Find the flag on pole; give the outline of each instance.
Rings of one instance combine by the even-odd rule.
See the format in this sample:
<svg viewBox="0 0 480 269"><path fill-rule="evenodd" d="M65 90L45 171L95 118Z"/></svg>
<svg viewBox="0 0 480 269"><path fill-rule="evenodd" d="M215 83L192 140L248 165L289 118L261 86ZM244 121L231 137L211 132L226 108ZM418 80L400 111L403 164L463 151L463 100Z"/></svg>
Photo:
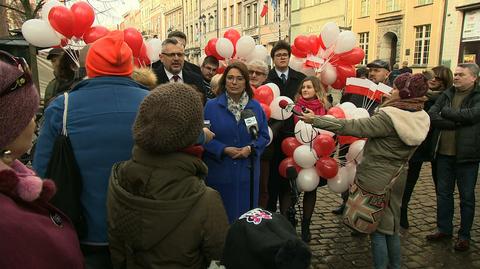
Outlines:
<svg viewBox="0 0 480 269"><path fill-rule="evenodd" d="M272 7L275 11L277 8L277 0L271 0Z"/></svg>
<svg viewBox="0 0 480 269"><path fill-rule="evenodd" d="M265 4L264 5L261 12L260 17L262 18L267 14L268 10L268 6L269 5Z"/></svg>

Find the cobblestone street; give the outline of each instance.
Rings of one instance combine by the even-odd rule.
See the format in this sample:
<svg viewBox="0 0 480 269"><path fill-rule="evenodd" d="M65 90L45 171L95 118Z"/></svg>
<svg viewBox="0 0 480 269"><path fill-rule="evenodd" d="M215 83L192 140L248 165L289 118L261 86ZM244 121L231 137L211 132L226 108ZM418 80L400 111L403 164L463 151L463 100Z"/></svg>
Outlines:
<svg viewBox="0 0 480 269"><path fill-rule="evenodd" d="M458 194L456 190L455 198L454 239L441 243L428 243L424 237L436 229L436 198L429 164L424 164L420 177L415 188L409 208L409 217L410 227L408 231L402 231L401 237L402 243L402 268L480 268L480 223L478 219L478 214L480 207L478 200L480 196L480 184L476 185L476 195L477 199L476 208L477 215L471 231L472 237L469 251L463 253L454 251L453 246L459 226L460 219ZM311 226L312 238L310 245L313 253L312 268L372 268L369 237L351 237L349 229L341 222L341 217L330 213L341 201L340 195L333 193L326 186L318 189L317 203Z"/></svg>

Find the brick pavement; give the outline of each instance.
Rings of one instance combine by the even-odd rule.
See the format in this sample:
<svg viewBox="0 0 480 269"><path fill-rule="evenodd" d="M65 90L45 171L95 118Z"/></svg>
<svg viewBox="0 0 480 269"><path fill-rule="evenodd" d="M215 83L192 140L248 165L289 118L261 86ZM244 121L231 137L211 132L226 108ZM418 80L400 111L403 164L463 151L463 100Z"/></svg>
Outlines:
<svg viewBox="0 0 480 269"><path fill-rule="evenodd" d="M436 201L429 163L425 164L414 191L409 207L409 217L410 227L408 231L402 231L401 237L402 251L402 268L460 268L464 269L475 268L480 268L480 222L477 215L472 228L472 237L470 251L463 253L454 251L453 247L456 237L450 241L442 243L429 243L425 240L425 236L435 230L436 224ZM312 268L372 268L369 237L352 237L348 228L343 225L340 217L329 212L342 202L340 196L332 192L326 187L318 188L317 202L311 226L312 238L310 245L313 254L312 261ZM455 195L455 205L454 232L458 232L459 222L459 206L458 191ZM476 206L476 212L480 212L480 203L478 199L480 195L480 184L477 183L476 192L477 201Z"/></svg>

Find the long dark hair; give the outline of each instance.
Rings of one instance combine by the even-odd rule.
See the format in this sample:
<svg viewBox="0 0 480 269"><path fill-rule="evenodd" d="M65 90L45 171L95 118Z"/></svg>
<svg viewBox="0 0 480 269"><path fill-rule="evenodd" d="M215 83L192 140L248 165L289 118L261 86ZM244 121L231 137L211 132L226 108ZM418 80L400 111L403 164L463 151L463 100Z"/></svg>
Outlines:
<svg viewBox="0 0 480 269"><path fill-rule="evenodd" d="M228 73L231 69L235 69L239 70L243 77L245 81L245 90L250 99L254 98L253 97L253 91L250 85L249 74L247 66L243 63L238 61L235 62L228 65L219 81L219 93L222 93L226 91L226 77Z"/></svg>
<svg viewBox="0 0 480 269"><path fill-rule="evenodd" d="M441 81L443 86L443 90L446 89L450 88L453 84L453 76L452 71L448 68L444 66L440 65L433 68L432 69L436 78L437 76Z"/></svg>

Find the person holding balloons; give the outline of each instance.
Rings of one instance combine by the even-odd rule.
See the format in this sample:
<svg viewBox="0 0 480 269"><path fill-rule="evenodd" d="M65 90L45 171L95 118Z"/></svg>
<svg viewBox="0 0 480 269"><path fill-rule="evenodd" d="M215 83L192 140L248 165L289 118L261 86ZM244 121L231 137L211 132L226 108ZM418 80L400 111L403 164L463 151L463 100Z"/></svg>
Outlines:
<svg viewBox="0 0 480 269"><path fill-rule="evenodd" d="M215 137L208 143L204 145L205 150L203 158L208 167L207 185L217 190L221 196L231 224L239 217L250 209L250 198L253 194L253 208L257 207L260 166L260 156L270 139L268 130L266 117L259 103L253 99L253 92L249 80L248 70L245 64L238 62L234 62L227 67L219 83L219 95L214 99L209 100L206 104L204 112L204 119L210 121L210 129L215 133ZM246 119L242 119L242 114L245 115L249 111L254 115L259 137L253 140L250 128L247 128ZM254 178L253 182L254 192L250 193L250 169L254 169ZM254 166L250 168L250 157L254 157Z"/></svg>
<svg viewBox="0 0 480 269"><path fill-rule="evenodd" d="M402 74L396 78L390 99L381 106L376 114L369 118L353 119L348 120L315 116L313 111L309 110L300 117L304 122L313 124L313 127L320 128L342 135L369 138L364 147L363 161L358 165L355 180L357 184L367 191L378 193L383 192L393 179L399 174L391 189L389 202L384 210L385 214L380 220L377 230L370 234L374 268L401 268L401 262L399 229L400 225L400 211L408 167L408 159L426 137L430 127L430 119L427 113L423 110L428 88L425 76L421 74Z"/></svg>
<svg viewBox="0 0 480 269"><path fill-rule="evenodd" d="M315 76L307 76L301 83L296 96L294 111L295 110L299 112L306 108L314 112L315 115L322 116L326 114L327 109L331 106L327 99L326 91L323 87L319 78ZM309 191L305 191L303 199L303 217L301 226L302 240L307 243L311 241L310 224L311 218L315 207L316 199L316 189ZM297 123L299 119L298 116L294 115L294 122ZM323 186L327 183L323 180Z"/></svg>

